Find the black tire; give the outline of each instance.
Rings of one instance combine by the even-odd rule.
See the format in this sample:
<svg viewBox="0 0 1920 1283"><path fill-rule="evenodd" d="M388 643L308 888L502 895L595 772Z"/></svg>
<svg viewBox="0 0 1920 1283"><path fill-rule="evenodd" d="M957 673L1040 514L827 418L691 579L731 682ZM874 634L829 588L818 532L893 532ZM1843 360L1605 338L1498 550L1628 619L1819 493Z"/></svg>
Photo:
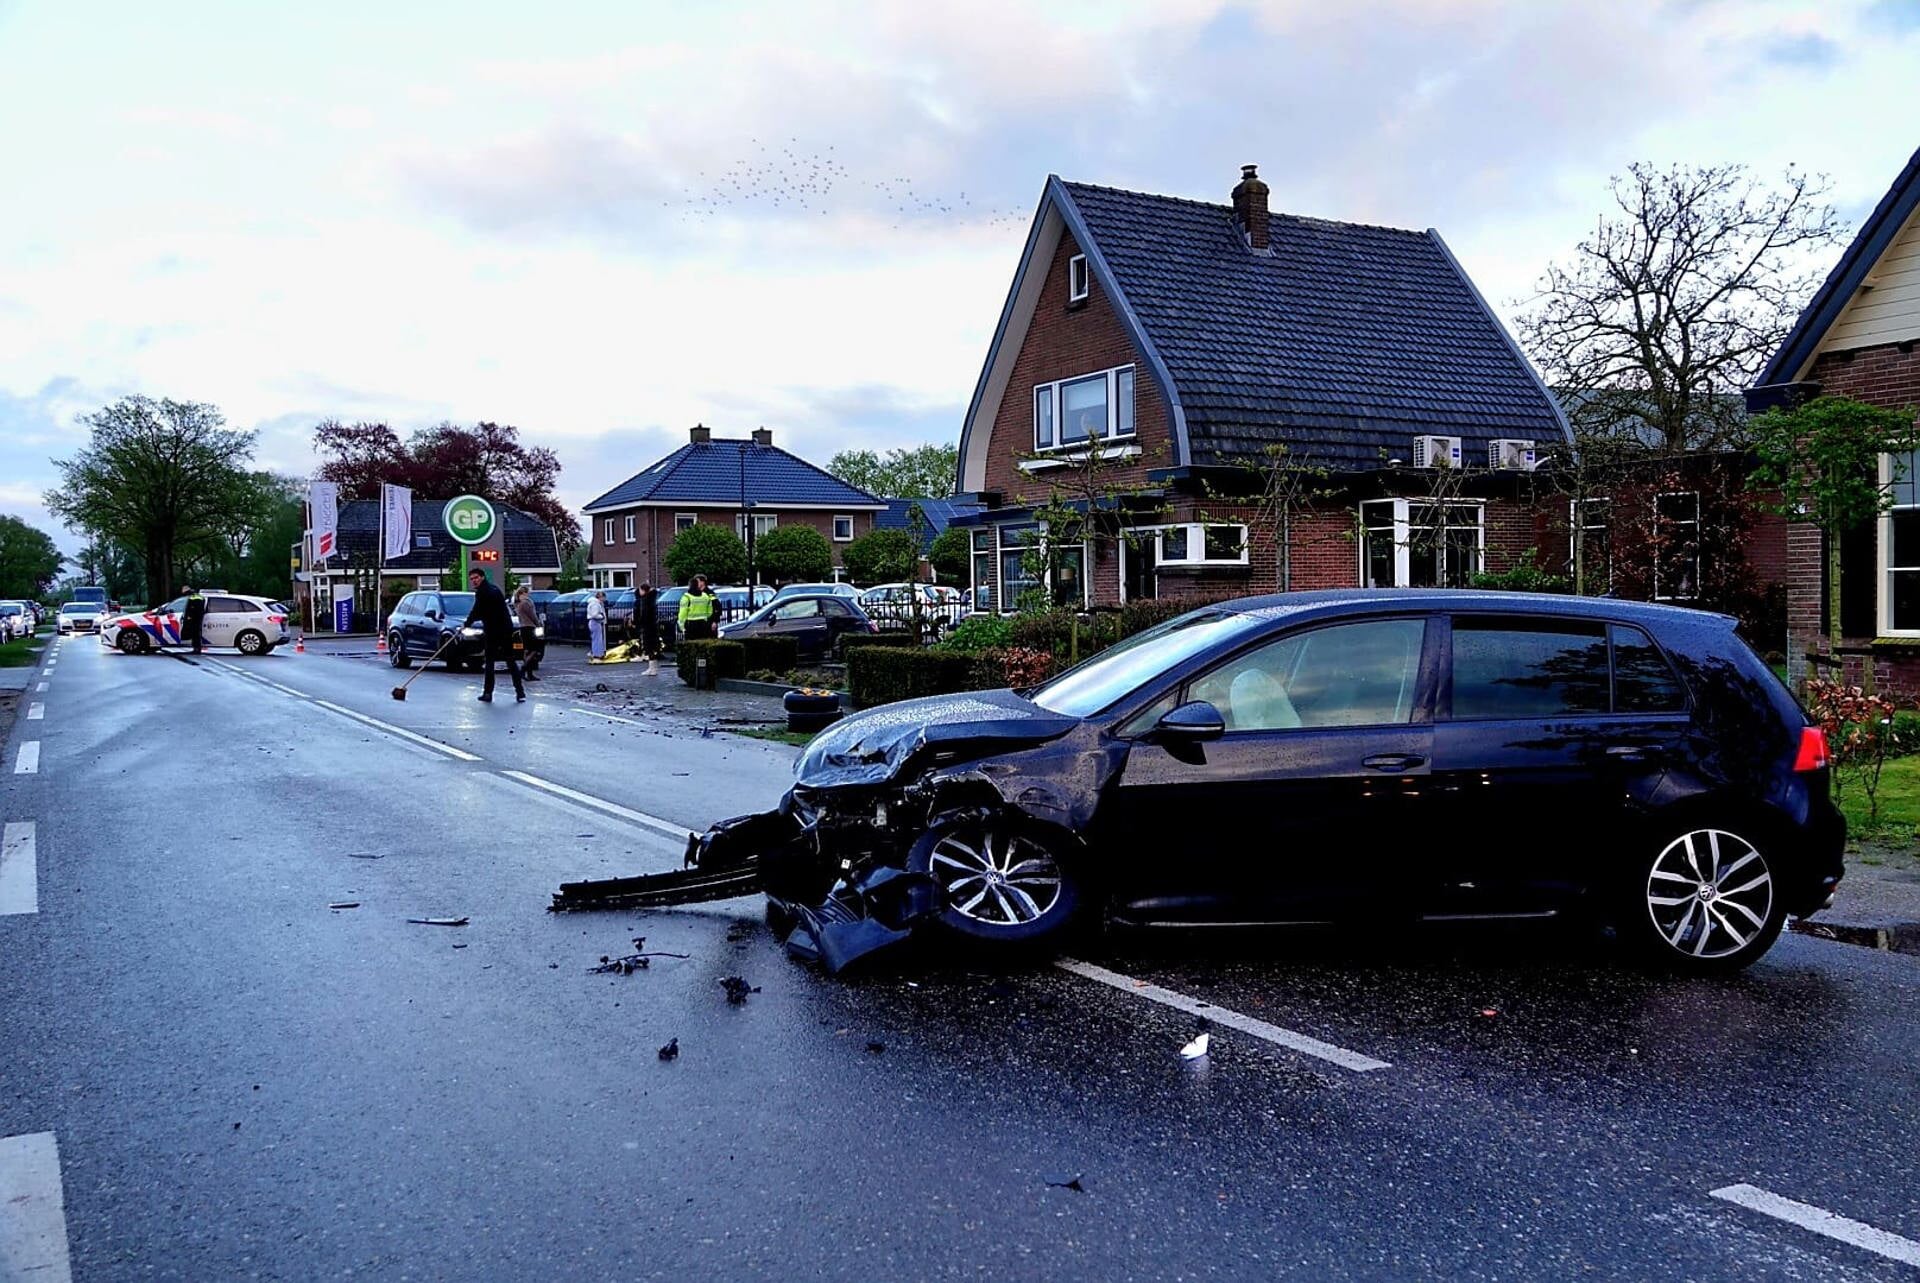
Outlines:
<svg viewBox="0 0 1920 1283"><path fill-rule="evenodd" d="M237 635L234 642L235 648L240 654L252 657L264 656L269 651L270 647L264 634L256 630L247 629Z"/></svg>
<svg viewBox="0 0 1920 1283"><path fill-rule="evenodd" d="M397 669L409 669L412 665L412 658L408 652L403 635L396 630L388 634L389 657L391 666Z"/></svg>
<svg viewBox="0 0 1920 1283"><path fill-rule="evenodd" d="M946 933L980 944L1031 949L1059 943L1074 924L1082 902L1081 885L1071 860L1063 853L1064 841L1036 824L1002 816L988 819L937 820L909 851L908 869L931 874L941 888L942 907L936 920Z"/></svg>
<svg viewBox="0 0 1920 1283"><path fill-rule="evenodd" d="M1701 820L1671 827L1650 844L1621 895L1621 935L1645 961L1666 970L1697 975L1728 973L1742 969L1761 957L1781 934L1787 916L1780 881L1783 868L1764 831L1753 826Z"/></svg>
<svg viewBox="0 0 1920 1283"><path fill-rule="evenodd" d="M122 631L115 640L115 647L126 655L139 655L147 652L149 645L145 635L137 629L129 628Z"/></svg>

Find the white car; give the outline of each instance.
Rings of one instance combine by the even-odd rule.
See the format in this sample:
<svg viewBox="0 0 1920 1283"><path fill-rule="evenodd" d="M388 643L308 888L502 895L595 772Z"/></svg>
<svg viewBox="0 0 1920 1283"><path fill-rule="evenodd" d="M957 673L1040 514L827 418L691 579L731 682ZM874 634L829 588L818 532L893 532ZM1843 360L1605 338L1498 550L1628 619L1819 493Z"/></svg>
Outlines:
<svg viewBox="0 0 1920 1283"><path fill-rule="evenodd" d="M97 631L100 625L104 609L98 602L72 601L62 605L56 616L56 633L62 634Z"/></svg>
<svg viewBox="0 0 1920 1283"><path fill-rule="evenodd" d="M36 616L28 603L15 600L0 601L0 643L27 636L33 632L37 622Z"/></svg>
<svg viewBox="0 0 1920 1283"><path fill-rule="evenodd" d="M201 627L204 646L233 648L246 655L260 656L291 640L285 605L268 598L223 593L205 593L206 611ZM182 596L152 610L119 613L99 624L100 644L127 654L143 654L161 649L190 645L184 636L186 598Z"/></svg>
<svg viewBox="0 0 1920 1283"><path fill-rule="evenodd" d="M956 593L951 599L947 596L952 590L922 583L914 584L900 582L875 586L860 593L858 603L864 612L884 630L898 631L912 627L916 613L914 599L916 592L919 598L918 615L927 636L935 640L962 617L964 610Z"/></svg>

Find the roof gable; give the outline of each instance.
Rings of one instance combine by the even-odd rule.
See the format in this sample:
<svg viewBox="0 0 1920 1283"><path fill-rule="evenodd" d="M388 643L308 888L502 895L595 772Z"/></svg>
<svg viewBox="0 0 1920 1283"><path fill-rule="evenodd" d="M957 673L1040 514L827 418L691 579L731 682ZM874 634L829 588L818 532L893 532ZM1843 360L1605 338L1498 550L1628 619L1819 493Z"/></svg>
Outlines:
<svg viewBox="0 0 1920 1283"><path fill-rule="evenodd" d="M781 448L746 439L718 439L706 442L689 443L590 502L584 510L587 514L644 504L769 504L867 510L884 507L882 501Z"/></svg>

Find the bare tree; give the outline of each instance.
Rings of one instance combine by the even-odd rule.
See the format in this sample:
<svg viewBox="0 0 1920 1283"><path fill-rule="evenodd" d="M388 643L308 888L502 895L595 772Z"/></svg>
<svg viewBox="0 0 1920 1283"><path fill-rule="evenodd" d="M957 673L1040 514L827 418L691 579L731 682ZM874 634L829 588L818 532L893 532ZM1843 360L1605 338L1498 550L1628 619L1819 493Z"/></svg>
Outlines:
<svg viewBox="0 0 1920 1283"><path fill-rule="evenodd" d="M1523 343L1549 383L1560 391L1578 437L1625 436L1661 453L1744 445L1740 394L1783 340L1819 280L1820 252L1837 243L1844 228L1824 198L1827 182L1791 169L1771 188L1737 165L1659 169L1638 163L1610 184L1616 210L1603 216L1567 262L1550 266L1519 322Z"/></svg>

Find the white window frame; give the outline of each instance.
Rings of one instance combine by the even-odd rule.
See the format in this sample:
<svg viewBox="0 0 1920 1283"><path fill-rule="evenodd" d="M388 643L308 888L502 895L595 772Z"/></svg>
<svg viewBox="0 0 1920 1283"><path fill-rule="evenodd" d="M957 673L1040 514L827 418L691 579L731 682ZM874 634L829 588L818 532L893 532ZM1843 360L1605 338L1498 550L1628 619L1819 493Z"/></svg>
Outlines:
<svg viewBox="0 0 1920 1283"><path fill-rule="evenodd" d="M1920 475L1902 476L1896 471L1895 456L1883 453L1879 459L1879 484L1893 502L1879 518L1877 558L1876 624L1878 635L1892 637L1920 637L1920 628L1899 629L1893 626L1893 574L1920 571L1920 566L1898 566L1893 563L1893 518L1896 512L1920 512ZM1898 503L1902 486L1910 491L1913 503Z"/></svg>
<svg viewBox="0 0 1920 1283"><path fill-rule="evenodd" d="M1614 564L1611 535L1611 496L1594 496L1584 499L1569 500L1569 543L1566 564L1567 574L1570 586L1574 570L1574 551L1576 531L1591 533L1597 531L1606 535L1607 541L1606 575L1605 590L1611 593L1614 583ZM1582 510L1598 506L1605 515L1596 522L1589 514L1583 518ZM1589 573L1589 585L1593 581Z"/></svg>
<svg viewBox="0 0 1920 1283"><path fill-rule="evenodd" d="M849 514L835 514L832 518L832 538L834 542L850 542L854 539L855 517ZM840 533L843 521L846 529L846 534Z"/></svg>
<svg viewBox="0 0 1920 1283"><path fill-rule="evenodd" d="M1133 441L1137 436L1137 403L1130 404L1126 431L1120 431L1121 376L1125 375L1134 395L1130 402L1137 398L1137 375L1134 365L1130 364L1033 385L1033 439L1036 452L1046 453L1089 449L1090 439L1065 440L1066 427L1062 412L1062 390L1064 386L1102 377L1106 380L1107 423L1100 441ZM1051 438L1043 445L1040 432L1041 408L1044 403L1051 420Z"/></svg>
<svg viewBox="0 0 1920 1283"><path fill-rule="evenodd" d="M696 513L688 512L675 512L674 517L674 527L676 535L698 524L698 518Z"/></svg>
<svg viewBox="0 0 1920 1283"><path fill-rule="evenodd" d="M1171 523L1130 528L1130 533L1152 533L1155 538L1156 568L1181 567L1244 567L1249 565L1249 547L1248 528L1244 523L1216 522ZM1210 529L1234 530L1238 553L1234 558L1210 558L1206 556L1206 532ZM1185 531L1187 555L1177 558L1167 556L1165 535L1176 530Z"/></svg>
<svg viewBox="0 0 1920 1283"><path fill-rule="evenodd" d="M778 527L778 513L752 513L754 537L757 540ZM748 514L736 512L735 517L736 536L744 542L746 538L746 518Z"/></svg>
<svg viewBox="0 0 1920 1283"><path fill-rule="evenodd" d="M612 516L604 519L603 531L604 535L604 543L610 547L615 544L615 520Z"/></svg>
<svg viewBox="0 0 1920 1283"><path fill-rule="evenodd" d="M1486 515L1484 502L1465 500L1439 500L1422 497L1397 497L1362 501L1357 510L1357 524L1360 532L1358 576L1362 587L1411 587L1412 538L1411 507L1444 503L1449 510L1470 509L1475 514L1472 526L1454 523L1451 513L1444 529L1448 531L1471 529L1475 532L1475 574L1485 567ZM1370 549L1375 527L1367 525L1368 507L1392 503L1392 531L1394 584L1377 584L1370 581ZM1436 552L1436 568L1443 583L1448 577L1445 562L1448 541L1443 537Z"/></svg>
<svg viewBox="0 0 1920 1283"><path fill-rule="evenodd" d="M1662 523L1668 521L1679 526L1691 525L1693 529L1693 592L1683 595L1663 593L1660 582L1660 567L1663 557L1661 550L1656 546L1653 570L1653 601L1690 601L1699 599L1702 566L1700 540L1702 521L1700 494L1698 490L1659 492L1653 499L1653 528L1657 540L1662 529ZM1664 518L1661 514L1660 505L1662 499L1691 496L1693 500L1693 515L1691 519Z"/></svg>
<svg viewBox="0 0 1920 1283"><path fill-rule="evenodd" d="M981 529L977 528L969 532L969 574L973 597L973 609L980 612L983 608L981 595L980 560L983 556L987 559L988 577L984 585L997 613L999 596L998 569L997 526ZM984 549L980 544L984 535Z"/></svg>
<svg viewBox="0 0 1920 1283"><path fill-rule="evenodd" d="M630 544L637 542L637 516L630 514L625 517L624 524L624 542Z"/></svg>
<svg viewBox="0 0 1920 1283"><path fill-rule="evenodd" d="M1068 265L1068 281L1069 295L1068 300L1070 304L1083 302L1087 300L1090 294L1090 275L1085 254L1071 256Z"/></svg>

